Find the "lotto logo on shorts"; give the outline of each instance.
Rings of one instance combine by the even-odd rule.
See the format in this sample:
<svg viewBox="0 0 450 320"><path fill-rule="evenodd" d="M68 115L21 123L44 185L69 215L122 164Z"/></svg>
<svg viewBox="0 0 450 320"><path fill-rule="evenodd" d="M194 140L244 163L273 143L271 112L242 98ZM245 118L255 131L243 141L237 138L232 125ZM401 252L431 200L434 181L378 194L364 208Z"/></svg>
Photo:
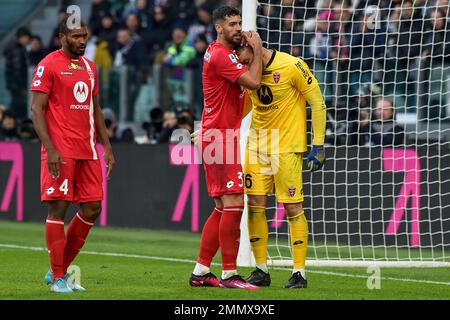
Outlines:
<svg viewBox="0 0 450 320"><path fill-rule="evenodd" d="M50 195L54 193L55 189L53 187L49 187L51 188L47 189L46 193L48 194L46 195Z"/></svg>
<svg viewBox="0 0 450 320"><path fill-rule="evenodd" d="M234 181L229 181L226 186L227 186L228 189L232 188L234 185Z"/></svg>

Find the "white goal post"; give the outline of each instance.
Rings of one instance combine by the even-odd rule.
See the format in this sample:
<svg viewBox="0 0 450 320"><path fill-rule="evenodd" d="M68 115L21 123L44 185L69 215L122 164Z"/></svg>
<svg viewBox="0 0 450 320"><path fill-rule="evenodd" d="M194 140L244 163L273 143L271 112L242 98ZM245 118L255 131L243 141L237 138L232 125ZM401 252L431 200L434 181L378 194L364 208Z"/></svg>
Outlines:
<svg viewBox="0 0 450 320"><path fill-rule="evenodd" d="M439 1L403 1L396 5L390 1L326 0L313 1L279 0L242 0L243 30L258 30L265 46L289 53L304 59L318 80L328 108L326 143L327 161L322 172L303 172L305 201L304 206L309 225L309 238L307 266L340 267L365 267L375 264L382 267L450 267L450 38L441 35L450 32L450 9ZM292 266L288 227L282 205L277 203L275 196L270 196L266 213L269 224L268 266ZM241 223L241 234L238 266L254 266L255 262L248 237L246 205ZM382 99L390 101L395 113L396 122L380 121L382 107L377 106ZM251 121L251 112L243 121L241 129L241 159L244 160L246 139ZM393 129L392 141L386 142L379 133Z"/></svg>

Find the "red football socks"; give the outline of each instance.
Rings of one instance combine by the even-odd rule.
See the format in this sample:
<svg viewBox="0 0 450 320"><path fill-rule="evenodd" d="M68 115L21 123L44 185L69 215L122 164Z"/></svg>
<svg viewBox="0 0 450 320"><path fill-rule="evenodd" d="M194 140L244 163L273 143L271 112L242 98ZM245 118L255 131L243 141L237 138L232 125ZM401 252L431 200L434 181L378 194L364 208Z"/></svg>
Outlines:
<svg viewBox="0 0 450 320"><path fill-rule="evenodd" d="M221 219L222 214L222 210L215 207L213 211L205 223L203 228L200 247L199 256L197 262L209 268L213 258L217 252L219 248L219 227Z"/></svg>
<svg viewBox="0 0 450 320"><path fill-rule="evenodd" d="M83 246L90 230L93 225L94 225L95 221L91 221L81 217L79 211L74 217L71 222L68 228L64 251L64 272L67 272L67 269L72 261L73 261Z"/></svg>
<svg viewBox="0 0 450 320"><path fill-rule="evenodd" d="M65 273L64 266L64 249L65 243L64 224L64 220L51 218L47 218L45 231L47 248L49 252L50 258L51 267L53 274L53 281L58 278L63 277Z"/></svg>
<svg viewBox="0 0 450 320"><path fill-rule="evenodd" d="M237 270L236 263L237 255L238 255L240 235L240 227L242 212L245 207L239 206L228 207L224 207L222 217L220 221L219 232L219 239L221 251L222 259L222 270Z"/></svg>

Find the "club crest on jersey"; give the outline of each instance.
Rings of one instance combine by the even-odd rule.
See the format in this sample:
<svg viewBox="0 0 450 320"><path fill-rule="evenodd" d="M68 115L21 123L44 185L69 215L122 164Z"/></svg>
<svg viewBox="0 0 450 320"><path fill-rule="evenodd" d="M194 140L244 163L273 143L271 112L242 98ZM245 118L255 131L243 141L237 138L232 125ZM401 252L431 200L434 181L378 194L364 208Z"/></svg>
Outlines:
<svg viewBox="0 0 450 320"><path fill-rule="evenodd" d="M70 63L68 67L70 68L68 69L79 70L85 70L85 67L77 65L74 63Z"/></svg>
<svg viewBox="0 0 450 320"><path fill-rule="evenodd" d="M296 192L296 188L292 186L290 187L288 187L288 189L290 197L294 197L294 196Z"/></svg>
<svg viewBox="0 0 450 320"><path fill-rule="evenodd" d="M238 63L238 61L235 55L233 54L229 54L229 57L233 64L237 65Z"/></svg>
<svg viewBox="0 0 450 320"><path fill-rule="evenodd" d="M92 70L88 70L88 72L90 80L96 79L95 78L95 76L93 71Z"/></svg>
<svg viewBox="0 0 450 320"><path fill-rule="evenodd" d="M273 77L275 84L278 84L280 80L280 78L281 76L279 72L274 72L273 75Z"/></svg>
<svg viewBox="0 0 450 320"><path fill-rule="evenodd" d="M80 81L76 83L73 89L74 96L76 100L80 103L81 103L85 102L88 96L88 92L89 90L88 86L85 82L81 81Z"/></svg>
<svg viewBox="0 0 450 320"><path fill-rule="evenodd" d="M43 66L39 66L36 73L36 76L40 78L43 76L44 71L45 67Z"/></svg>

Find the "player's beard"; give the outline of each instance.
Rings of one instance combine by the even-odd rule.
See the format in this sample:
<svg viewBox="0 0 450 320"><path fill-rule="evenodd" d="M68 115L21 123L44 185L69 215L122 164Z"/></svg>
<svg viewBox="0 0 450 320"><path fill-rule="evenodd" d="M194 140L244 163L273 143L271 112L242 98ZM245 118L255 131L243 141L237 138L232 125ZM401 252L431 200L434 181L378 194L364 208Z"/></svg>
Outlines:
<svg viewBox="0 0 450 320"><path fill-rule="evenodd" d="M224 37L226 41L232 44L236 47L240 45L242 37L242 35L243 34L235 32L237 33L231 33L225 34L225 37Z"/></svg>
<svg viewBox="0 0 450 320"><path fill-rule="evenodd" d="M84 46L85 47L75 45L75 44L67 39L67 47L69 51L72 55L77 56L79 57L84 55L86 47Z"/></svg>

